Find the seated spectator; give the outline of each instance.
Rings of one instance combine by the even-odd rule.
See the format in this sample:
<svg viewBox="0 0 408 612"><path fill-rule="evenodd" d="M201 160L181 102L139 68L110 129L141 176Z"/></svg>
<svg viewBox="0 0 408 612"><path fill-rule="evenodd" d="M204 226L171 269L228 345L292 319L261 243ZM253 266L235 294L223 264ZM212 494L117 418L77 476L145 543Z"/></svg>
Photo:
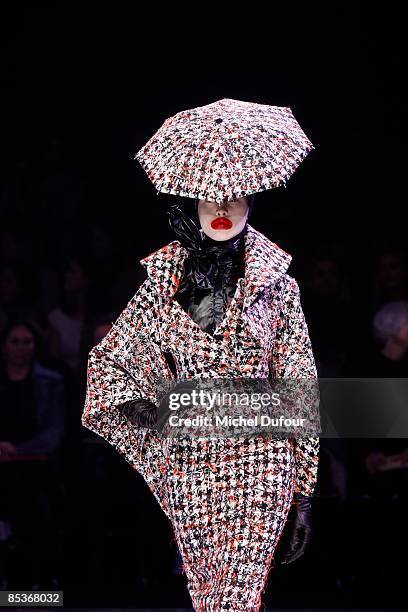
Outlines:
<svg viewBox="0 0 408 612"><path fill-rule="evenodd" d="M35 358L37 333L36 329L29 323L23 321L11 323L3 331L1 338L1 351L2 362L0 367L1 395L2 396L0 418L1 427L0 450L3 454L50 454L57 450L62 441L64 432L64 381L61 375L42 366Z"/></svg>
<svg viewBox="0 0 408 612"><path fill-rule="evenodd" d="M401 301L388 302L380 308L375 315L373 321L373 336L377 343L377 348L368 364L367 375L373 377L391 378L408 377L408 301Z"/></svg>
<svg viewBox="0 0 408 612"><path fill-rule="evenodd" d="M374 495L386 492L389 494L406 495L408 480L408 446L406 438L361 438L353 446L356 460L354 464L356 468L354 476L359 479L361 486L365 487ZM366 357L364 370L359 374L371 378L408 378L408 301L400 301L385 303L375 314L372 325L374 343L371 354ZM393 412L393 405L384 406L390 416ZM387 400L386 388L384 394L384 404Z"/></svg>
<svg viewBox="0 0 408 612"><path fill-rule="evenodd" d="M58 471L58 452L63 444L65 417L65 389L63 376L43 366L37 359L38 335L35 327L23 320L9 323L0 337L1 356L0 371L0 476L3 494L0 501L0 522L8 527L16 548L18 562L14 569L14 588L32 588L41 581L44 586L52 586L49 581L55 569L57 515L53 508L60 485Z"/></svg>

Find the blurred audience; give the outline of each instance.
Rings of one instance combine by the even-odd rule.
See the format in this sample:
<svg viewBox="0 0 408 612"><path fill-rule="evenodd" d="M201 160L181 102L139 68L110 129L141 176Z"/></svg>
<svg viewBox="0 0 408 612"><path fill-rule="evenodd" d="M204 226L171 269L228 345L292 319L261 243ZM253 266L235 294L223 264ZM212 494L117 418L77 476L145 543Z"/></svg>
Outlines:
<svg viewBox="0 0 408 612"><path fill-rule="evenodd" d="M53 357L61 359L73 372L77 373L79 369L81 338L87 311L86 306L88 280L82 265L77 259L71 259L65 263L60 273L60 291L58 305L48 315L49 324L56 334L54 343L49 347Z"/></svg>
<svg viewBox="0 0 408 612"><path fill-rule="evenodd" d="M359 366L359 376L370 378L386 379L383 383L378 382L377 397L381 394L384 398L380 407L388 412L381 417L384 423L389 423L389 431L397 435L396 426L400 417L400 400L389 393L387 385L387 379L408 379L408 301L401 300L384 303L374 315L372 322L372 347ZM354 458L352 471L354 486L374 496L383 494L388 495L406 496L408 489L408 441L402 437L387 437L381 438L366 438L349 443L350 455Z"/></svg>
<svg viewBox="0 0 408 612"><path fill-rule="evenodd" d="M346 362L349 345L348 341L353 322L351 304L348 287L348 279L345 271L338 260L334 256L326 255L317 258L312 262L306 275L305 284L302 294L305 314L313 346L319 377L332 377L341 376Z"/></svg>
<svg viewBox="0 0 408 612"><path fill-rule="evenodd" d="M408 273L406 252L403 248L390 246L378 254L375 260L374 274L372 288L372 311L375 312L382 305L386 302L404 300L408 300Z"/></svg>
<svg viewBox="0 0 408 612"><path fill-rule="evenodd" d="M63 445L65 429L66 392L63 376L43 366L37 359L37 348L41 340L35 327L25 320L17 320L9 323L3 331L0 338L1 357L0 368L0 475L3 494L0 503L0 522L8 527L8 539L12 540L18 552L18 573L21 580L20 585L26 580L26 588L39 588L38 584L51 586L53 567L53 562L58 556L56 549L57 514L54 504L61 486L61 477L58 454ZM0 565L7 565L2 559Z"/></svg>
<svg viewBox="0 0 408 612"><path fill-rule="evenodd" d="M386 302L376 313L373 320L373 337L376 343L367 367L367 376L389 378L408 377L408 301L401 301Z"/></svg>
<svg viewBox="0 0 408 612"><path fill-rule="evenodd" d="M2 397L0 449L3 453L14 454L51 454L61 445L64 432L64 415L65 393L63 377L58 373L46 368L36 360L36 347L39 341L37 332L33 326L25 321L10 323L3 331L1 337L1 354L2 360L0 369Z"/></svg>

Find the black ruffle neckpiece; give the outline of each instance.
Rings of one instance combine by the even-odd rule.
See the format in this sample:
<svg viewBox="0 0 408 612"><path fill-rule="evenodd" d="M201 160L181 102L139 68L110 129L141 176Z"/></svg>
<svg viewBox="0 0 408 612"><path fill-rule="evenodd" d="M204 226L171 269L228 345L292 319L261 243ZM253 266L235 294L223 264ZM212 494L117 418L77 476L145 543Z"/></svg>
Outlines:
<svg viewBox="0 0 408 612"><path fill-rule="evenodd" d="M167 211L170 226L180 242L188 251L188 255L185 261L185 266L182 284L189 283L199 288L206 289L213 287L220 274L225 276L225 282L227 285L230 278L235 278L244 273L245 236L247 232L247 223L238 235L224 241L215 241L202 232L194 221L179 204L172 204Z"/></svg>

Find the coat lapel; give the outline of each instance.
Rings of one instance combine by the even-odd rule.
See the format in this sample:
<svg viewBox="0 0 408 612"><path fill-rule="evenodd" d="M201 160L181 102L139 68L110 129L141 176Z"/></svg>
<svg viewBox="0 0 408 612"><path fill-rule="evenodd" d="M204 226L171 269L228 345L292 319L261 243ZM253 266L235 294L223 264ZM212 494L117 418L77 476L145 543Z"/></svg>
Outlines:
<svg viewBox="0 0 408 612"><path fill-rule="evenodd" d="M250 306L265 287L276 282L287 270L293 257L260 232L248 224L245 239L245 275L243 311ZM157 289L163 298L169 298L176 292L182 277L184 268L184 261L188 254L187 249L183 247L178 240L174 240L139 261L145 267L150 278L157 285Z"/></svg>
<svg viewBox="0 0 408 612"><path fill-rule="evenodd" d="M246 235L245 262L244 309L248 308L262 291L266 287L276 282L281 276L285 274L293 257L286 252L260 232L256 230L248 224L248 231Z"/></svg>

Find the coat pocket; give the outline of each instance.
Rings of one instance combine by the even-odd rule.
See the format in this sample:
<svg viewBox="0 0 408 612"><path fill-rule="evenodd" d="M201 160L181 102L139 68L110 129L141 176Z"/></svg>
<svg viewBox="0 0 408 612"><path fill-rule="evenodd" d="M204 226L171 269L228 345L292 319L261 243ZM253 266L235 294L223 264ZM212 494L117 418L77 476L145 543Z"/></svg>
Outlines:
<svg viewBox="0 0 408 612"><path fill-rule="evenodd" d="M163 355L165 359L167 365L174 378L177 378L178 374L178 371L175 359L171 351L163 351Z"/></svg>

